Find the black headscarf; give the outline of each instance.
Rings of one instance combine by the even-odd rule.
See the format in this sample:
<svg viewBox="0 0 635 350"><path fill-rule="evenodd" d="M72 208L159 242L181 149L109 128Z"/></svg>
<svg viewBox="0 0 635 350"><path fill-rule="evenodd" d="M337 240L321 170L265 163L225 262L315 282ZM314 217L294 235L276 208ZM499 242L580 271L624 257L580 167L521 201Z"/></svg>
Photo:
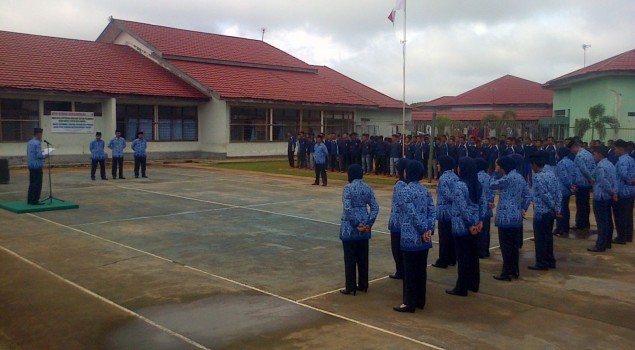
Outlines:
<svg viewBox="0 0 635 350"><path fill-rule="evenodd" d="M363 170L361 166L357 164L353 164L348 167L348 180L351 184L354 180L363 178Z"/></svg>
<svg viewBox="0 0 635 350"><path fill-rule="evenodd" d="M571 153L569 149L565 147L561 147L557 149L557 153L559 160L561 160L568 156Z"/></svg>
<svg viewBox="0 0 635 350"><path fill-rule="evenodd" d="M444 155L440 157L439 156L438 160L440 167L440 172L441 174L445 172L445 171L452 170L456 167L456 161L452 157L445 155Z"/></svg>
<svg viewBox="0 0 635 350"><path fill-rule="evenodd" d="M399 177L399 180L406 182L406 180L404 176L404 170L406 170L409 160L405 158L401 158L396 162L395 166L397 173Z"/></svg>
<svg viewBox="0 0 635 350"><path fill-rule="evenodd" d="M424 173L424 168L421 162L415 161L410 161L412 162L408 162L406 170L407 170L407 182L414 182L419 181L424 178L423 177Z"/></svg>
<svg viewBox="0 0 635 350"><path fill-rule="evenodd" d="M478 172L483 171L487 171L489 165L487 161L484 159L479 157L475 159L477 170Z"/></svg>
<svg viewBox="0 0 635 350"><path fill-rule="evenodd" d="M516 163L516 170L519 174L523 174L524 172L524 158L522 155L515 153L509 156L513 157L512 158Z"/></svg>
<svg viewBox="0 0 635 350"><path fill-rule="evenodd" d="M516 161L512 158L509 156L505 156L498 159L498 163L501 168L505 171L505 174L509 174L511 171L516 169Z"/></svg>
<svg viewBox="0 0 635 350"><path fill-rule="evenodd" d="M468 188L470 200L475 204L479 203L482 193L482 188L478 179L477 172L476 163L473 158L469 157L462 157L459 161L459 176L460 180L466 184Z"/></svg>

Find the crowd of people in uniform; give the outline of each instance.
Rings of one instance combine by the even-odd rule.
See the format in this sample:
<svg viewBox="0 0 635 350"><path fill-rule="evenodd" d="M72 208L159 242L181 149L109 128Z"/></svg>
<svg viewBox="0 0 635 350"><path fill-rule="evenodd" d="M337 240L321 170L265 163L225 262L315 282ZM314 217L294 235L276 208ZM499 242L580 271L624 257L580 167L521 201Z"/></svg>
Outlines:
<svg viewBox="0 0 635 350"><path fill-rule="evenodd" d="M425 177L425 156L387 153L390 165L398 179L395 184L388 228L391 234L391 248L395 264L395 273L389 277L403 280L403 301L393 309L399 312L414 312L425 307L427 258L434 232L439 236L439 257L431 266L443 269L458 264L458 274L455 287L446 291L450 295L467 296L469 292L478 292L480 283L479 259L489 257L491 217L497 229L503 260L500 274L493 276L496 280L511 281L520 277L519 257L523 242L523 223L529 208L533 203L533 238L535 245L535 263L527 267L532 270L543 271L557 268L554 253L554 236L566 235L571 230L589 230L591 191L593 211L597 225L597 240L587 251L598 253L611 249L613 244L626 244L633 241L633 204L635 197L635 154L633 144L620 139L606 146L595 140L590 147L576 137L556 143L549 137L544 145L526 139L520 140L507 138L502 144L494 138L467 143L462 135L458 137L458 144L442 135L436 140L435 157L438 173L437 197L435 202L430 191L420 183ZM349 184L344 187L342 196L343 208L340 237L343 243L345 266L345 288L339 291L347 295L368 290L368 241L379 210L372 188L363 182L363 175L373 171L350 156L351 164L347 166ZM575 227L569 227L569 205L571 195L576 197ZM336 144L355 143L357 137L345 135L334 140ZM405 139L409 149L419 150L425 138L417 136L415 145ZM373 154L376 163L379 158L380 168L385 153ZM362 135L362 144L371 142L367 135ZM337 152L337 159L341 162L342 152Z"/></svg>

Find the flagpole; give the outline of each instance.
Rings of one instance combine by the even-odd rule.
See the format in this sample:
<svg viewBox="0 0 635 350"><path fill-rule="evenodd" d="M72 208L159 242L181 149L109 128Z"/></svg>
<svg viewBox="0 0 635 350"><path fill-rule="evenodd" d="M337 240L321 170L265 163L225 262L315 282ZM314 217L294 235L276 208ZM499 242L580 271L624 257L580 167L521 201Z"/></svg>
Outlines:
<svg viewBox="0 0 635 350"><path fill-rule="evenodd" d="M403 52L402 54L403 58L402 77L403 82L402 99L402 154L404 158L406 157L405 152L405 130L406 108L406 101L405 103L406 95L406 29L407 11L406 13L407 6L407 2L408 1L404 0L404 4L403 39L402 44L403 48Z"/></svg>

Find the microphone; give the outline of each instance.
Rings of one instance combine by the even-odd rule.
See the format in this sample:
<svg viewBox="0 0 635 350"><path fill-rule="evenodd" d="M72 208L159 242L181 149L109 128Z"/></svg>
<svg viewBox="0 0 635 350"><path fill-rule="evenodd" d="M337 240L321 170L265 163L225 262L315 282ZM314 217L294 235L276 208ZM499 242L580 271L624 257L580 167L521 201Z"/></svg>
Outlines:
<svg viewBox="0 0 635 350"><path fill-rule="evenodd" d="M43 140L45 143L51 146L52 146L54 145L46 140Z"/></svg>

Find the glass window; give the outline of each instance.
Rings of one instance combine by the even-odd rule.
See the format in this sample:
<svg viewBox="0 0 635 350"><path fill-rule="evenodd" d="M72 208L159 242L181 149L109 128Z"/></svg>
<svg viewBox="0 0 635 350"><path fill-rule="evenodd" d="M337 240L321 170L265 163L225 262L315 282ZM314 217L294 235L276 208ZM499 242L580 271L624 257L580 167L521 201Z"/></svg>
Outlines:
<svg viewBox="0 0 635 350"><path fill-rule="evenodd" d="M322 124L321 111L317 110L303 110L302 115L302 130L308 133L319 134L322 130Z"/></svg>
<svg viewBox="0 0 635 350"><path fill-rule="evenodd" d="M265 141L269 141L269 126L268 122L269 116L268 109L260 108L232 107L230 112L231 116L230 125L230 141L235 142L242 142Z"/></svg>
<svg viewBox="0 0 635 350"><path fill-rule="evenodd" d="M117 118L116 116L117 129L121 130L124 137L128 140L133 140L136 136L137 131L143 131L144 135L147 140L155 140L154 135L154 105L139 105L117 104Z"/></svg>
<svg viewBox="0 0 635 350"><path fill-rule="evenodd" d="M72 102L68 101L44 101L44 115L50 115L52 110L53 111L72 111Z"/></svg>
<svg viewBox="0 0 635 350"><path fill-rule="evenodd" d="M326 133L334 133L339 134L345 132L349 133L354 130L354 116L353 112L339 111L329 111L325 112L324 111L325 130Z"/></svg>
<svg viewBox="0 0 635 350"><path fill-rule="evenodd" d="M163 141L197 141L197 107L182 107L160 106L158 108L158 123L159 131L158 140Z"/></svg>
<svg viewBox="0 0 635 350"><path fill-rule="evenodd" d="M102 105L100 102L92 103L79 102L75 102L75 111L78 112L93 112L95 117L100 117L103 115L102 112Z"/></svg>
<svg viewBox="0 0 635 350"><path fill-rule="evenodd" d="M273 141L286 141L286 136L287 132L291 132L294 136L299 130L299 123L300 119L299 116L300 110L282 109L274 109L273 112L272 122L273 124Z"/></svg>
<svg viewBox="0 0 635 350"><path fill-rule="evenodd" d="M40 125L38 100L22 100L12 99L10 100L0 100L0 142L20 142L29 140L33 135L33 129Z"/></svg>
<svg viewBox="0 0 635 350"><path fill-rule="evenodd" d="M568 116L566 114L566 110L555 110L554 113L554 117L564 117Z"/></svg>

